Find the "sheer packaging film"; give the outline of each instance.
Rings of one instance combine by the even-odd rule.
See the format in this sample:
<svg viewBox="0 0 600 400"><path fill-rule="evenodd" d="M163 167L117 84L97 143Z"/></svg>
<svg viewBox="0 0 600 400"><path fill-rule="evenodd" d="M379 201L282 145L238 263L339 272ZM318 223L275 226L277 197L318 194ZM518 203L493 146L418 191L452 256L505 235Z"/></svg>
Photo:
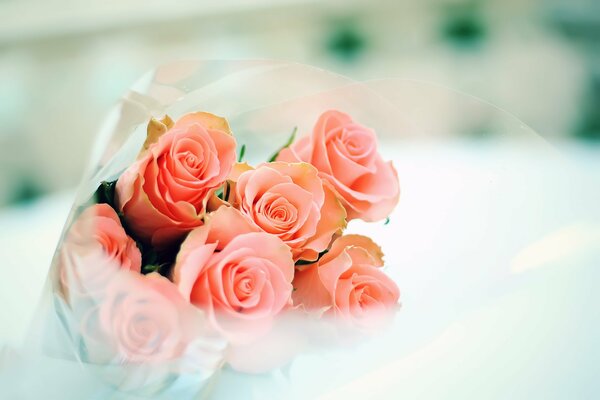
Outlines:
<svg viewBox="0 0 600 400"><path fill-rule="evenodd" d="M14 374L22 373L8 389L35 397L44 391L62 398L277 398L348 397L375 377L380 391L402 391L376 372L394 362L425 337L419 338L409 323L421 314L429 313L431 324L414 330L430 336L444 319L444 312L435 312L425 293L446 292L437 281L441 278L459 294L462 288L475 288L464 302L454 301L455 308L466 312L493 296L484 290L493 281L503 282L497 290L509 290L528 264L501 246L492 247L513 232L506 219L527 195L540 197L534 186L522 186L518 192L503 190L519 173L509 160L474 171L463 171L459 189L445 184L443 177L434 176L435 183L411 180L411 164L401 158L406 148L440 142L452 143L464 135L488 135L501 144L518 142L540 156L564 162L554 150L518 120L476 99L431 85L392 79L358 82L319 69L290 63L263 61L183 61L158 67L136 83L106 120L92 155L91 166L80 188L49 273L48 282L23 355L16 360ZM338 110L376 133L382 158L394 162L401 188L399 205L386 221L372 209L367 222L350 218L346 233L371 236L385 253L385 266L380 269L400 287L400 303L384 316L350 324L325 311L306 312L291 300L304 295L301 286L288 298L277 299L277 285L291 285L292 278L264 268L273 287L268 306L277 308L277 313L242 324L194 305L190 298L200 298L216 284L226 285L227 279L210 275L202 283L182 284L193 264L205 263L208 252L230 259L258 256L237 253L236 240L252 243L254 232L247 231L228 207L220 208L193 234L163 230L134 242L125 232L142 231L147 219L129 220L101 198L114 196L114 184L148 149L152 117L159 129L201 111L203 123L230 131L237 141L233 145L235 163L244 144L244 163L235 164L260 166L289 141L291 132L297 131L297 141L311 133L326 110ZM428 285L403 287L403 276L420 267L420 262L443 262L443 266ZM318 257L324 257L323 265L335 258L336 248L329 246L330 254L305 255L309 245L290 249L294 263L288 269L298 276ZM457 237L441 238L434 232L419 232L419 221L441 213L443 224L454 227ZM421 255L452 244L459 246L481 247L454 260L437 260ZM168 248L170 239L177 241L177 262L162 263L147 248ZM259 243L261 263L286 264L268 240ZM19 385L23 371L36 371L37 386ZM421 236L421 248L405 248L406 235ZM421 215L409 215L402 207L419 203ZM346 365L335 378L324 372L342 363ZM215 201L230 200L228 185ZM298 161L288 154L278 153L282 161ZM224 158L230 144L218 142ZM120 255L119 261L107 255L107 248ZM299 171L298 179L308 180L309 172ZM103 246L89 246L92 237ZM539 234L551 228L538 226ZM137 189L126 195L135 199ZM444 204L460 204L449 210ZM232 181L238 186L248 183Z"/></svg>

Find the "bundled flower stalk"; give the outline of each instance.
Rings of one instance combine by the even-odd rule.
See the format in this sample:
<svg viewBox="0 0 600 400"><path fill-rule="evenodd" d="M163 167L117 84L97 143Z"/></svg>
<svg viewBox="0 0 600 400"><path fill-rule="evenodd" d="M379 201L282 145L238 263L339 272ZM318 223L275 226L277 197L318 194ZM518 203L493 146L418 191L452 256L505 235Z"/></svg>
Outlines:
<svg viewBox="0 0 600 400"><path fill-rule="evenodd" d="M80 332L86 360L96 363L137 364L154 367L153 373L166 368L171 376L186 372L213 371L228 363L236 368L235 353L268 336L278 320L288 313L312 320L327 319L359 331L396 310L400 291L383 269L383 251L369 237L343 233L349 221L359 219L370 222L383 220L392 212L399 199L399 182L392 163L384 161L378 152L376 134L341 111L324 111L309 134L287 144L268 161L254 167L244 162L245 146L239 147L226 119L206 112L188 113L175 121L167 116L149 121L146 139L135 162L114 181L102 182L90 204L82 206L59 251L58 279L64 301L72 311ZM186 363L169 364L185 357Z"/></svg>

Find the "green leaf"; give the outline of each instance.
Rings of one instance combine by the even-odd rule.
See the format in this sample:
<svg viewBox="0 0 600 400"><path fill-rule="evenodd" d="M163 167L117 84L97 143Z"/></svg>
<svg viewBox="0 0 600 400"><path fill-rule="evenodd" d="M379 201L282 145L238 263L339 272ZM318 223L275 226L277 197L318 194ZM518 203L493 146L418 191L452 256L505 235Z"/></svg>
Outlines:
<svg viewBox="0 0 600 400"><path fill-rule="evenodd" d="M229 201L230 189L230 185L228 181L227 183L226 181L224 194L222 200L227 201Z"/></svg>
<svg viewBox="0 0 600 400"><path fill-rule="evenodd" d="M117 181L103 181L97 189L93 196L94 201L99 204L109 204L114 210L115 206L114 203L115 189Z"/></svg>
<svg viewBox="0 0 600 400"><path fill-rule="evenodd" d="M246 146L244 143L241 147L240 152L238 159L238 162L242 162L243 159L245 154Z"/></svg>
<svg viewBox="0 0 600 400"><path fill-rule="evenodd" d="M384 223L384 225L388 225L390 221L390 219L391 218L387 217Z"/></svg>
<svg viewBox="0 0 600 400"><path fill-rule="evenodd" d="M222 200L225 198L223 198L224 192L224 185L222 185L222 186L218 188L216 192L215 191L216 196Z"/></svg>
<svg viewBox="0 0 600 400"><path fill-rule="evenodd" d="M153 272L158 270L160 266L158 253L150 246L146 246L138 240L136 243L141 252L142 258L142 263L143 267L142 269L142 273L148 273Z"/></svg>
<svg viewBox="0 0 600 400"><path fill-rule="evenodd" d="M330 250L326 249L320 253L319 254L316 260L311 261L307 260L300 260L296 261L295 265L298 266L300 266L312 264L318 262L321 258L323 256Z"/></svg>
<svg viewBox="0 0 600 400"><path fill-rule="evenodd" d="M142 273L145 274L147 274L158 271L160 267L160 265L154 264L150 264L148 265L144 265L142 269Z"/></svg>
<svg viewBox="0 0 600 400"><path fill-rule="evenodd" d="M294 142L298 128L294 126L294 128L291 135L285 145L281 147L278 151L271 156L268 162L274 162L282 150L288 147Z"/></svg>
<svg viewBox="0 0 600 400"><path fill-rule="evenodd" d="M170 276L169 275L171 265L173 264L169 262L165 262L163 263L158 263L146 264L142 269L142 274L147 274L156 272L166 277Z"/></svg>

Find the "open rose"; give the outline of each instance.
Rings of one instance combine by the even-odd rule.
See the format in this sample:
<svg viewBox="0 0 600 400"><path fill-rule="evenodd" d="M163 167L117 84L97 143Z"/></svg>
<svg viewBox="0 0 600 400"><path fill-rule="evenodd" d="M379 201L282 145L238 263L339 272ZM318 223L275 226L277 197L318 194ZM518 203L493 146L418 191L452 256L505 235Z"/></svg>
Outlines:
<svg viewBox="0 0 600 400"><path fill-rule="evenodd" d="M156 143L151 144L141 157L122 174L116 185L116 200L119 208L124 213L127 224L136 235L158 248L166 247L196 227L202 225L205 207L212 190L221 185L225 180L235 160L236 142L230 131L228 124L224 119L207 113L199 112L185 115L171 127L164 127L165 133L159 136Z"/></svg>
<svg viewBox="0 0 600 400"><path fill-rule="evenodd" d="M358 326L366 327L395 308L399 298L399 290L396 285L379 267L383 265L382 254L380 248L368 238L360 235L348 235L338 238L333 244L331 250L316 263L304 267L296 273L293 284L295 289L293 296L294 305L302 305L306 310L322 311L332 315L339 319L350 322Z"/></svg>
<svg viewBox="0 0 600 400"><path fill-rule="evenodd" d="M141 254L136 244L125 232L115 211L108 204L97 204L89 207L82 212L70 228L60 249L59 270L60 284L65 295L93 295L104 288L110 279L120 270L129 270L140 273L141 265Z"/></svg>
<svg viewBox="0 0 600 400"><path fill-rule="evenodd" d="M233 207L220 207L216 212L207 215L207 223L191 232L184 241L177 257L173 273L173 281L179 288L182 294L194 304L207 313L215 328L233 342L239 343L252 339L268 330L274 316L290 303L294 270L294 264L290 250L278 237L263 232L259 232Z"/></svg>
<svg viewBox="0 0 600 400"><path fill-rule="evenodd" d="M280 152L276 160L291 162L304 161L312 164L319 170L321 177L331 183L347 210L349 220L359 218L368 221L376 221L387 217L397 204L400 192L397 174L391 162L384 162L377 150L377 142L375 132L353 121L350 116L338 111L327 111L320 116L311 135L303 138Z"/></svg>
<svg viewBox="0 0 600 400"><path fill-rule="evenodd" d="M88 339L97 339L97 343L102 346L107 346L111 349L105 354L115 361L119 360L132 363L159 362L173 359L182 354L195 335L193 317L193 308L187 309L188 305L172 282L156 273L145 275L135 275L121 272L117 279L112 280L96 309L90 310L89 318L84 319L84 333Z"/></svg>
<svg viewBox="0 0 600 400"><path fill-rule="evenodd" d="M346 213L333 192L319 177L316 169L308 163L294 163L274 162L261 165L257 169L244 172L240 175L235 186L235 203L245 216L263 231L277 236L291 248L295 259L315 260L322 251L327 249L334 235L340 232L346 223Z"/></svg>
<svg viewBox="0 0 600 400"><path fill-rule="evenodd" d="M206 321L202 312L185 301L175 285L166 278L155 272L147 275L133 274L128 271L120 271L117 278L112 280L96 306L90 308L81 320L81 329L86 351L84 357L88 362L106 364L107 374L114 367L124 367L106 377L112 380L116 380L120 389L135 390L160 387L171 378L183 373L193 373L198 378L209 375L222 365L226 343L221 339L211 335L206 330Z"/></svg>

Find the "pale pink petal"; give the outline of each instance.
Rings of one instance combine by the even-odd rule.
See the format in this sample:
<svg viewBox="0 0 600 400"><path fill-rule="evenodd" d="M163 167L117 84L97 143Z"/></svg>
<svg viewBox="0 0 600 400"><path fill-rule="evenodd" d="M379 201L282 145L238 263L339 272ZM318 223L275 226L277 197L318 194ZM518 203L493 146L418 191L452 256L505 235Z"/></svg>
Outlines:
<svg viewBox="0 0 600 400"><path fill-rule="evenodd" d="M216 243L206 243L207 233L207 228L201 227L191 232L182 245L173 269L172 276L173 283L177 286L182 294L186 299L190 299L191 292L201 271L206 267L217 246Z"/></svg>
<svg viewBox="0 0 600 400"><path fill-rule="evenodd" d="M294 277L293 284L294 290L292 294L292 297L294 305L300 305L309 310L317 310L331 307L333 304L332 296L323 285L319 275L318 268L319 268L315 263L302 270L297 270Z"/></svg>
<svg viewBox="0 0 600 400"><path fill-rule="evenodd" d="M332 294L336 292L338 283L340 276L346 272L352 265L352 259L344 250L337 256L327 260L319 264L318 270L319 276L323 285L328 292Z"/></svg>
<svg viewBox="0 0 600 400"><path fill-rule="evenodd" d="M245 233L256 232L260 230L257 226L253 224L238 211L232 207L223 206L206 216L207 222L211 227L208 231L207 242L212 243L217 243L217 250L221 250L232 241L236 237Z"/></svg>
<svg viewBox="0 0 600 400"><path fill-rule="evenodd" d="M305 162L299 163L272 162L265 165L280 172L282 174L291 178L293 183L313 194L313 200L319 207L323 204L324 198L323 188L318 177L318 170L310 164Z"/></svg>
<svg viewBox="0 0 600 400"><path fill-rule="evenodd" d="M370 262L370 265L379 266L383 266L384 263L383 258L383 253L380 247L368 237L362 235L352 234L347 234L336 239L333 244L331 249L331 253L334 254L338 253L348 247L357 247L362 249L368 253ZM355 264L360 262L353 258Z"/></svg>
<svg viewBox="0 0 600 400"><path fill-rule="evenodd" d="M326 184L325 188L325 200L323 206L320 211L320 218L316 230L316 234L308 240L304 246L305 252L298 257L305 260L314 260L318 254L328 247L334 235L339 234L346 226L346 211L332 190Z"/></svg>

